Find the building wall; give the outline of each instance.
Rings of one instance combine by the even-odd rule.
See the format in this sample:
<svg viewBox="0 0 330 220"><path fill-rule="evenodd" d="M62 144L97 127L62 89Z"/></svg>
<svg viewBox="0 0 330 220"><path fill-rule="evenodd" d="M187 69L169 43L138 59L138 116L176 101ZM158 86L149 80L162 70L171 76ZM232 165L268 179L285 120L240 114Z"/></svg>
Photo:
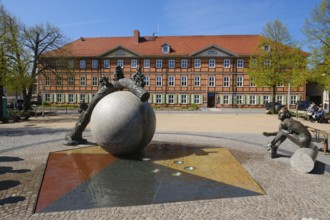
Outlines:
<svg viewBox="0 0 330 220"><path fill-rule="evenodd" d="M189 106L195 104L201 107L214 107L218 108L225 107L262 108L266 100L271 101L271 89L264 87L259 88L250 85L250 81L246 69L249 63L249 57L240 57L236 58L226 57L203 57L201 53L199 57L137 57L130 53L125 53L125 56L119 56L114 52L101 58L92 57L76 58L72 59L74 63L72 68L68 70L61 69L59 65L52 73L46 73L48 79L44 76L40 76L38 80L38 89L43 95L44 101L52 103L77 103L82 99L89 102L98 89L98 85L94 82L105 75L111 81L118 60L124 61L123 70L127 79L137 70L137 66L142 66L142 71L145 76L150 79L148 85L144 87L151 93L149 102L156 106L179 107ZM305 99L305 86L297 89L291 89L290 93L292 97L291 100L297 101ZM277 87L277 93L283 104L287 104L288 86ZM244 68L237 68L237 59L244 59ZM194 67L194 59L201 59L201 65L198 69ZM181 67L181 60L186 58L188 65L185 69ZM230 68L224 68L224 59L230 59ZM162 59L162 68L156 68L156 60ZM215 64L214 68L209 68L209 60L214 58ZM175 68L170 68L168 64L169 60L175 60ZM80 68L80 60L86 60L86 68ZM237 86L237 77L243 77L242 85ZM105 69L104 65L105 60L110 60L110 67ZM150 60L150 67L144 67L144 60ZM196 86L194 78L200 76L200 84ZM97 68L92 67L92 60L97 60L98 64ZM138 61L136 67L131 66L131 59ZM162 78L161 85L156 85L156 78ZM174 77L174 84L169 84L169 77ZM186 76L186 84L182 85L181 78ZM52 60L48 65L56 66L56 61ZM85 77L85 85L81 85L81 77ZM230 79L229 84L225 85L225 77ZM74 82L70 84L69 77L74 77ZM213 85L210 80L213 76L215 80ZM61 77L61 83L59 83L58 77Z"/></svg>

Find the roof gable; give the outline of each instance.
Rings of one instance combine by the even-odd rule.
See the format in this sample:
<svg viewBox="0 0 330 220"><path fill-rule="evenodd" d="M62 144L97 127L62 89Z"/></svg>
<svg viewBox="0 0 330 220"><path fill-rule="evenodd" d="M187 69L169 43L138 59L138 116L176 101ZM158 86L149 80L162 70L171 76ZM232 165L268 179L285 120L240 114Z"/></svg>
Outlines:
<svg viewBox="0 0 330 220"><path fill-rule="evenodd" d="M122 46L118 46L116 47L111 49L99 55L101 57L135 57L140 56L139 54L132 51Z"/></svg>
<svg viewBox="0 0 330 220"><path fill-rule="evenodd" d="M191 56L208 57L237 57L238 55L232 52L227 51L227 50L216 45L211 45L207 47L195 52L189 55Z"/></svg>

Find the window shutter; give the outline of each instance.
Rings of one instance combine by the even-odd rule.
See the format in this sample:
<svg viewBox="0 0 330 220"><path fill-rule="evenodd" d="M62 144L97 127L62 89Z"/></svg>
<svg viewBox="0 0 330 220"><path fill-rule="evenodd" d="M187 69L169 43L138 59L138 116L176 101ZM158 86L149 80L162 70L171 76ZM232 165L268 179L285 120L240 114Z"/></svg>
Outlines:
<svg viewBox="0 0 330 220"><path fill-rule="evenodd" d="M91 102L93 98L93 94L91 92L89 95L89 104Z"/></svg>
<svg viewBox="0 0 330 220"><path fill-rule="evenodd" d="M242 104L246 104L245 100L246 102L246 98L245 95L242 95Z"/></svg>
<svg viewBox="0 0 330 220"><path fill-rule="evenodd" d="M156 94L153 94L153 103L157 103L156 100Z"/></svg>
<svg viewBox="0 0 330 220"><path fill-rule="evenodd" d="M243 97L243 104L250 104L250 94L247 94L246 97L246 103L244 103L244 94Z"/></svg>
<svg viewBox="0 0 330 220"><path fill-rule="evenodd" d="M65 101L64 102L68 103L69 99L68 95L69 96L70 95L66 93L64 96L65 96Z"/></svg>
<svg viewBox="0 0 330 220"><path fill-rule="evenodd" d="M201 93L199 96L199 103L197 104L203 104L203 95Z"/></svg>
<svg viewBox="0 0 330 220"><path fill-rule="evenodd" d="M77 101L77 97L76 99L77 94L73 94L73 102L76 103Z"/></svg>
<svg viewBox="0 0 330 220"><path fill-rule="evenodd" d="M259 103L259 96L257 94L255 99L256 101L256 105L259 105L260 101Z"/></svg>
<svg viewBox="0 0 330 220"><path fill-rule="evenodd" d="M190 100L191 96L188 94L186 94L187 102L187 104L190 104Z"/></svg>
<svg viewBox="0 0 330 220"><path fill-rule="evenodd" d="M231 105L232 103L232 95L228 95L228 104Z"/></svg>
<svg viewBox="0 0 330 220"><path fill-rule="evenodd" d="M177 94L173 94L173 104L176 104L177 102Z"/></svg>
<svg viewBox="0 0 330 220"><path fill-rule="evenodd" d="M223 106L224 102L224 96L222 94L220 97L220 104L222 104Z"/></svg>
<svg viewBox="0 0 330 220"><path fill-rule="evenodd" d="M57 95L55 94L53 94L53 102L56 103L57 101Z"/></svg>
<svg viewBox="0 0 330 220"><path fill-rule="evenodd" d="M181 94L179 94L178 97L178 104L181 104L182 103Z"/></svg>
<svg viewBox="0 0 330 220"><path fill-rule="evenodd" d="M259 103L262 104L263 104L263 96L265 95L260 95L259 98Z"/></svg>
<svg viewBox="0 0 330 220"><path fill-rule="evenodd" d="M150 94L148 101L148 103L152 104L153 102L153 95Z"/></svg>
<svg viewBox="0 0 330 220"><path fill-rule="evenodd" d="M169 102L169 94L165 94L167 95L164 97L166 97L165 102L167 105ZM164 103L164 102L163 101L163 103Z"/></svg>
<svg viewBox="0 0 330 220"><path fill-rule="evenodd" d="M194 94L191 94L191 104L194 104Z"/></svg>
<svg viewBox="0 0 330 220"><path fill-rule="evenodd" d="M286 105L287 103L287 98L284 94L282 97L282 101L283 103L281 104Z"/></svg>
<svg viewBox="0 0 330 220"><path fill-rule="evenodd" d="M162 100L161 104L164 104L165 102L166 97L165 94L162 94Z"/></svg>

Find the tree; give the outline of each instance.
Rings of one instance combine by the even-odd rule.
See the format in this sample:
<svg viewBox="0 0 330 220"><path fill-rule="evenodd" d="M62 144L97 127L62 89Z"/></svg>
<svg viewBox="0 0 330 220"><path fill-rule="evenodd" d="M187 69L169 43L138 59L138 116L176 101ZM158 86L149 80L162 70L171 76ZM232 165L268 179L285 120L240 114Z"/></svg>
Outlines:
<svg viewBox="0 0 330 220"><path fill-rule="evenodd" d="M65 62L65 58L69 53L68 46L64 48L63 47L67 42L67 40L61 32L60 29L49 24L41 24L28 28L24 28L23 32L24 44L24 48L28 55L27 59L23 58L23 61L28 70L28 74L22 71L22 91L25 103L30 103L32 97L33 89L34 82L39 75L44 73L47 70L51 70L54 66L50 65L46 65L44 57L44 53L45 54L53 50L52 57L62 63L61 68L66 69L69 63ZM28 108L29 104L25 107Z"/></svg>
<svg viewBox="0 0 330 220"><path fill-rule="evenodd" d="M249 79L256 83L256 86L261 87L265 86L271 88L272 92L272 102L275 103L276 95L276 89L277 85L288 85L290 82L290 86L294 87L298 87L305 83L307 77L305 73L306 67L306 53L303 53L296 45L292 39L286 27L279 20L275 20L273 23L269 22L264 28L258 45L254 53L250 59L250 66L248 70ZM275 105L273 105L273 112L275 112Z"/></svg>
<svg viewBox="0 0 330 220"><path fill-rule="evenodd" d="M62 47L68 42L65 36L61 33L60 29L49 24L41 24L30 27L26 27L25 25L18 21L18 19L6 13L6 17L2 17L0 27L7 31L1 41L6 47L3 54L6 61L7 70L6 71L4 86L9 89L14 87L20 89L22 93L24 101L25 110L30 109L30 104L34 90L34 84L40 74L43 74L46 69L50 70L54 66L45 65L41 65L44 59L43 58L44 54L51 51L57 51L52 54L53 58L59 60L68 55L68 46L66 49L56 50ZM5 12L1 3L0 6L3 10ZM64 64L61 68L65 68ZM64 57L63 53L66 53Z"/></svg>
<svg viewBox="0 0 330 220"><path fill-rule="evenodd" d="M312 10L310 19L306 19L304 29L303 29L311 48L312 54L310 61L311 71L313 77L312 80L316 82L325 87L325 89L330 90L330 0L324 0Z"/></svg>

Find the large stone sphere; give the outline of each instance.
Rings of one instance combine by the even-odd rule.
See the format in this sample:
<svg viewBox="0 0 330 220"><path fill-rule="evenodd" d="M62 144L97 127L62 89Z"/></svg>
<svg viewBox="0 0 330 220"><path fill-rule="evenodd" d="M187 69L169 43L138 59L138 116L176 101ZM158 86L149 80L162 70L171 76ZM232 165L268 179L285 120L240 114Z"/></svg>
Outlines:
<svg viewBox="0 0 330 220"><path fill-rule="evenodd" d="M99 101L92 112L91 119L91 129L92 135L97 144L105 150L113 154L132 154L141 151L151 141L155 131L156 125L156 120L154 111L148 102L141 102L139 98L132 93L127 91L117 91L106 96Z"/></svg>

